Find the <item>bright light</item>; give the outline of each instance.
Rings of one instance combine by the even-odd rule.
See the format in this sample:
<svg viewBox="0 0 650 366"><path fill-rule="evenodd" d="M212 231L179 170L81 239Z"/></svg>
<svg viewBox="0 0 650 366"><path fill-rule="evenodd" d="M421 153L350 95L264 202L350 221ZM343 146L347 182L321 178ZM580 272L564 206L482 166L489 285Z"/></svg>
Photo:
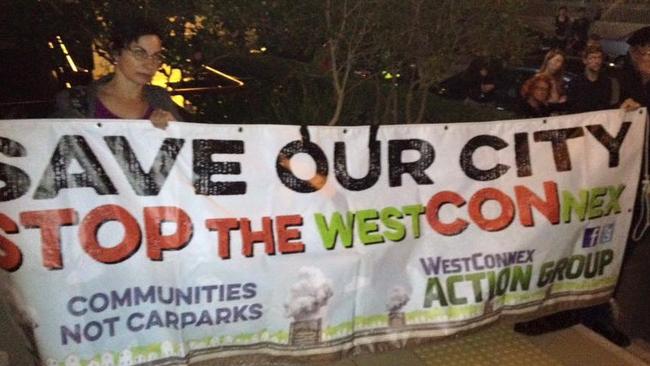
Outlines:
<svg viewBox="0 0 650 366"><path fill-rule="evenodd" d="M182 80L182 73L180 69L176 68L172 68L167 65L163 65L164 72L157 71L152 79L151 84L165 88L167 88L167 83L177 82ZM173 102L183 108L185 100L183 96L179 95L176 95L172 97Z"/></svg>
<svg viewBox="0 0 650 366"><path fill-rule="evenodd" d="M75 64L70 55L66 55L66 58L73 72L78 72L78 70Z"/></svg>
<svg viewBox="0 0 650 366"><path fill-rule="evenodd" d="M202 67L209 71L210 71L219 75L234 82L238 84L238 86L243 86L244 84L245 83L235 77L222 72L211 67L206 65L202 65Z"/></svg>

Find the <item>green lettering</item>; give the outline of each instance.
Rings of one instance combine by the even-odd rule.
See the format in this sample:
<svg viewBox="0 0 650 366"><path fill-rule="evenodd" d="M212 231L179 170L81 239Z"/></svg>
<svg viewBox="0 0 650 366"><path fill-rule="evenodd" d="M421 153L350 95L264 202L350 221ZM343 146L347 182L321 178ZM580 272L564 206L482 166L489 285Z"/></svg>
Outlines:
<svg viewBox="0 0 650 366"><path fill-rule="evenodd" d="M605 210L605 215L609 215L613 210L615 214L618 214L622 211L619 203L619 199L622 193L626 186L621 183L618 187L608 186L608 193L610 200Z"/></svg>
<svg viewBox="0 0 650 366"><path fill-rule="evenodd" d="M407 216L411 216L413 235L414 238L419 238L421 234L420 233L420 215L424 214L425 210L424 206L420 204L414 205L402 206L402 212Z"/></svg>
<svg viewBox="0 0 650 366"><path fill-rule="evenodd" d="M589 200L589 191L585 190L579 190L579 200L576 199L571 192L567 191L562 191L562 221L565 223L570 223L572 218L572 211L574 210L580 221L584 221L587 209L587 205Z"/></svg>
<svg viewBox="0 0 650 366"><path fill-rule="evenodd" d="M519 266L513 266L512 280L510 284L509 292L516 292L518 284L523 291L528 291L531 282L532 276L532 265L527 265L524 272L523 267Z"/></svg>
<svg viewBox="0 0 650 366"><path fill-rule="evenodd" d="M582 274L584 270L585 258L583 255L575 255L570 258L569 265L566 272L566 279L575 279L579 278ZM574 269L576 262L578 267Z"/></svg>
<svg viewBox="0 0 650 366"><path fill-rule="evenodd" d="M602 197L607 194L607 189L604 187L596 187L591 190L591 197L589 201L588 218L591 219L602 217L604 213L601 207L603 206L603 201Z"/></svg>
<svg viewBox="0 0 650 366"><path fill-rule="evenodd" d="M439 301L441 306L448 306L444 291L437 277L433 277L428 279L427 284L425 295L425 299L423 307L428 308L432 307L433 301Z"/></svg>
<svg viewBox="0 0 650 366"><path fill-rule="evenodd" d="M548 262L544 262L540 268L540 272L539 277L537 283L537 288L541 288L548 284L552 282L553 278L553 269L554 263L555 262L552 261Z"/></svg>
<svg viewBox="0 0 650 366"><path fill-rule="evenodd" d="M447 289L449 296L449 300L452 305L463 305L468 303L467 299L463 297L456 297L455 292L455 283L463 281L463 275L453 275L448 277L446 281Z"/></svg>
<svg viewBox="0 0 650 366"><path fill-rule="evenodd" d="M613 252L611 249L607 249L609 250L604 250L600 252L599 251L600 257L599 264L599 270L598 272L601 276L604 272L604 268L612 262L614 257Z"/></svg>
<svg viewBox="0 0 650 366"><path fill-rule="evenodd" d="M563 258L559 260L558 261L555 267L553 275L553 281L556 279L560 281L564 280L564 276L563 272L566 268L568 264L568 260L567 258Z"/></svg>
<svg viewBox="0 0 650 366"><path fill-rule="evenodd" d="M325 248L328 250L334 249L338 235L340 235L341 240L344 247L349 248L353 246L353 235L354 213L348 212L346 223L343 222L342 215L338 212L333 212L330 225L328 226L327 221L324 215L317 213L314 216L317 227Z"/></svg>
<svg viewBox="0 0 650 366"><path fill-rule="evenodd" d="M479 273L474 273L465 275L465 279L472 282L473 291L475 295L475 303L479 303L483 301L481 285L481 280L485 278L486 276L485 272L477 272Z"/></svg>
<svg viewBox="0 0 650 366"><path fill-rule="evenodd" d="M381 221L388 229L392 229L394 231L384 231L383 234L387 239L396 242L403 240L405 238L406 234L405 226L400 221L393 218L396 217L400 219L404 217L401 212L397 208L391 207L387 207L381 210Z"/></svg>
<svg viewBox="0 0 650 366"><path fill-rule="evenodd" d="M366 245L374 244L379 243L383 243L384 239L382 235L378 234L372 234L378 232L379 228L376 222L367 222L370 220L377 220L379 217L379 212L374 209L368 209L366 210L361 210L357 212L357 221L359 236L360 240Z"/></svg>

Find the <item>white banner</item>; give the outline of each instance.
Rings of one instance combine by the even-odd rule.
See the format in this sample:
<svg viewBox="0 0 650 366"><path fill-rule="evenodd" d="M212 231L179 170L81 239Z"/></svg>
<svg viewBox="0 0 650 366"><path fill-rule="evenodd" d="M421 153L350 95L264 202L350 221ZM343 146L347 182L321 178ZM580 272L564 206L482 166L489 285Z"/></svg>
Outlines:
<svg viewBox="0 0 650 366"><path fill-rule="evenodd" d="M364 127L311 127L302 135L298 126L172 124L165 132L144 121L35 120L3 121L0 127L0 263L2 283L17 322L30 338L36 353L45 365L179 365L210 358L222 358L222 364L292 362L339 357L353 350L397 347L426 338L441 337L489 323L504 315L529 316L606 301L617 282L637 189L646 116L645 109L627 114L617 110L541 119L457 124L381 126L377 131Z"/></svg>

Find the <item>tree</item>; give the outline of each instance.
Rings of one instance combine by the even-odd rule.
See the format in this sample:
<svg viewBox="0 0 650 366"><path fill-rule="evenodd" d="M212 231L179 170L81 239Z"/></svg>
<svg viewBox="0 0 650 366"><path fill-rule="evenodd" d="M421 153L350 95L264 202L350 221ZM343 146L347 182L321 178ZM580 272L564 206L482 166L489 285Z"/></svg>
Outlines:
<svg viewBox="0 0 650 366"><path fill-rule="evenodd" d="M117 2L105 0L86 0L75 3L83 17L75 21L97 36L94 41L97 50L106 56L108 30L115 21L126 14L139 14L163 21L168 35L165 43L170 52L169 64L190 71L195 65L190 57L198 50L206 61L226 67L247 65L245 71L253 77L245 93L232 96L219 96L223 103L209 107L223 111L229 109L233 122L245 120L260 123L292 123L301 122L332 125L366 123L421 123L436 120L430 101L430 87L447 76L452 65L465 64L475 55L485 55L508 62L520 58L531 45L517 13L523 2L519 0L486 1L482 0L307 0L303 1L277 0L222 0L218 2L205 0L134 0ZM47 0L55 8L60 8L72 0Z"/></svg>

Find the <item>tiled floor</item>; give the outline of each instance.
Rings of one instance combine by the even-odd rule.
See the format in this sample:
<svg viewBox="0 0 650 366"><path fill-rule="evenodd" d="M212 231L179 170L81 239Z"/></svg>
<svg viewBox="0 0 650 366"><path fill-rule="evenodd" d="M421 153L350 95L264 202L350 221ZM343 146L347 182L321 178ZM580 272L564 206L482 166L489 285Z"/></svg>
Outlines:
<svg viewBox="0 0 650 366"><path fill-rule="evenodd" d="M508 324L495 325L468 335L406 350L397 351L374 355L362 355L326 366L430 366L434 365L457 366L560 366L618 366L649 365L640 358L625 349L620 348L581 325L559 331L532 337L515 333Z"/></svg>

